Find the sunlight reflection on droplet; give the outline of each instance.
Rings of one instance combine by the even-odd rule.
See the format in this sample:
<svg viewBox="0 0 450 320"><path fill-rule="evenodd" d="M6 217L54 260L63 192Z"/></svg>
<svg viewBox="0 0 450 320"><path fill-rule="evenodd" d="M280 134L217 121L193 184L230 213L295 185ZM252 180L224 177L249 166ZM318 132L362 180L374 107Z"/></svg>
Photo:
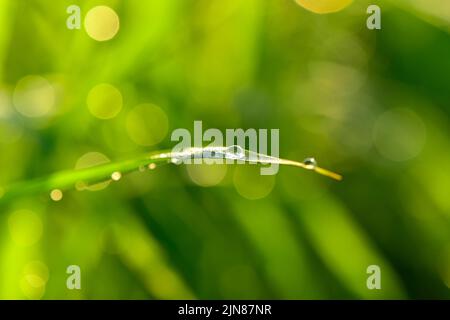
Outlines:
<svg viewBox="0 0 450 320"><path fill-rule="evenodd" d="M95 40L100 41L106 41L111 39L115 37L119 30L120 26L120 22L119 17L114 10L107 6L96 6L88 11L84 21L84 26L86 31L89 36Z"/></svg>
<svg viewBox="0 0 450 320"><path fill-rule="evenodd" d="M351 4L353 0L295 0L298 4L307 9L313 12L321 14L335 12L339 11Z"/></svg>
<svg viewBox="0 0 450 320"><path fill-rule="evenodd" d="M303 162L306 166L306 168L310 170L314 170L317 166L317 160L316 162L315 158L306 158Z"/></svg>
<svg viewBox="0 0 450 320"><path fill-rule="evenodd" d="M112 172L111 179L114 181L118 181L122 178L122 174L119 172L114 172L113 174Z"/></svg>
<svg viewBox="0 0 450 320"><path fill-rule="evenodd" d="M17 111L23 115L29 117L41 117L49 114L54 109L56 96L55 90L48 80L40 76L26 76L17 83L13 96L13 104Z"/></svg>
<svg viewBox="0 0 450 320"><path fill-rule="evenodd" d="M55 189L51 191L50 196L51 199L56 202L61 201L63 197L63 193L62 191L58 189Z"/></svg>
<svg viewBox="0 0 450 320"><path fill-rule="evenodd" d="M128 113L126 125L128 135L136 144L144 146L152 146L162 141L167 134L169 125L167 116L161 108L155 105L149 104L145 104L137 106Z"/></svg>
<svg viewBox="0 0 450 320"><path fill-rule="evenodd" d="M9 216L8 223L10 233L11 237L16 244L23 246L29 246L35 244L40 238L42 234L43 228L42 223L40 218L37 214L32 211L28 210L20 210L14 212Z"/></svg>
<svg viewBox="0 0 450 320"><path fill-rule="evenodd" d="M235 188L239 194L245 198L252 200L262 199L263 198L270 194L275 184L275 176L272 175L268 176L261 176L260 171L261 167L255 165L241 166L236 167L234 174L233 180Z"/></svg>
<svg viewBox="0 0 450 320"><path fill-rule="evenodd" d="M91 89L88 95L87 100L87 105L91 114L100 119L105 120L114 118L121 111L123 103L123 99L121 93L118 89L113 86L109 84L100 84Z"/></svg>
<svg viewBox="0 0 450 320"><path fill-rule="evenodd" d="M150 163L152 164L148 164L150 165L148 166L150 170L154 170L156 168L156 164L154 163Z"/></svg>
<svg viewBox="0 0 450 320"><path fill-rule="evenodd" d="M390 160L395 161L404 161L409 160L415 157L422 151L426 138L426 129L424 124L417 114L410 109L402 108L398 108L384 112L378 119L375 125L373 135L374 143L381 155Z"/></svg>
<svg viewBox="0 0 450 320"><path fill-rule="evenodd" d="M80 157L76 162L75 169L84 169L104 164L110 162L110 159L101 153L97 152L89 152ZM105 189L110 183L109 179L108 181L101 182L90 185L86 184L87 183L81 181L77 182L76 186L77 190L82 190L97 191Z"/></svg>
<svg viewBox="0 0 450 320"><path fill-rule="evenodd" d="M186 165L186 169L190 178L195 183L200 186L207 187L213 186L219 184L223 180L226 175L227 171L227 165L211 164L212 165L206 164L189 164L191 165Z"/></svg>

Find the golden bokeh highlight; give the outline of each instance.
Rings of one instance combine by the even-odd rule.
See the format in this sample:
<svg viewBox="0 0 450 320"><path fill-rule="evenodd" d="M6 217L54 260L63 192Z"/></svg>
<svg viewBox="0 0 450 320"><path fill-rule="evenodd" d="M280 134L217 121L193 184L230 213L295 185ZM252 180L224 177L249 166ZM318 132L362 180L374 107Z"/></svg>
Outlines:
<svg viewBox="0 0 450 320"><path fill-rule="evenodd" d="M48 268L43 262L36 260L37 261L32 261L27 264L24 268L23 272L29 283L36 287L45 285L48 280L49 276L49 272Z"/></svg>
<svg viewBox="0 0 450 320"><path fill-rule="evenodd" d="M54 88L48 80L40 76L30 75L32 76L27 76L18 81L13 94L13 104L18 112L27 117L33 118L46 116L54 110L56 98L56 92Z"/></svg>
<svg viewBox="0 0 450 320"><path fill-rule="evenodd" d="M379 153L384 157L393 161L407 161L417 156L423 149L426 139L426 129L424 123L416 113L409 109L403 108L395 108L384 113L378 118L374 127L373 137L374 143Z"/></svg>
<svg viewBox="0 0 450 320"><path fill-rule="evenodd" d="M227 171L227 166L218 164L189 164L185 166L191 180L196 184L203 187L209 187L214 186L218 184L225 178Z"/></svg>
<svg viewBox="0 0 450 320"><path fill-rule="evenodd" d="M169 126L168 118L164 111L158 106L151 104L143 104L137 106L128 113L126 124L127 132L132 141L141 146L152 146L157 144L162 141L167 134Z"/></svg>
<svg viewBox="0 0 450 320"><path fill-rule="evenodd" d="M122 174L121 173L117 171L118 172L113 172L111 176L111 179L114 181L118 181L122 178Z"/></svg>
<svg viewBox="0 0 450 320"><path fill-rule="evenodd" d="M106 120L111 119L117 116L121 110L123 105L123 98L121 93L118 89L113 86L109 84L103 83L105 84L100 84L91 89L88 95L87 100L87 105L89 110L92 115L100 119Z"/></svg>
<svg viewBox="0 0 450 320"><path fill-rule="evenodd" d="M107 41L115 37L119 30L120 26L120 22L119 17L115 11L111 8L107 6L96 6L88 11L84 21L84 26L87 33L91 38L97 41Z"/></svg>
<svg viewBox="0 0 450 320"><path fill-rule="evenodd" d="M315 13L322 14L336 12L342 10L353 2L353 0L295 0L298 4L306 9Z"/></svg>
<svg viewBox="0 0 450 320"><path fill-rule="evenodd" d="M42 298L45 292L45 288L49 277L49 272L47 266L43 262L39 261L32 261L25 266L23 270L23 276L20 282L20 286L23 293L28 299L32 299L34 300Z"/></svg>
<svg viewBox="0 0 450 320"><path fill-rule="evenodd" d="M62 191L58 189L55 189L50 192L50 197L53 201L57 202L62 200L63 196L63 192Z"/></svg>
<svg viewBox="0 0 450 320"><path fill-rule="evenodd" d="M233 180L234 185L237 192L243 197L250 200L255 200L264 198L270 194L275 185L275 175L261 175L260 168L261 170L261 166L257 165L237 165L234 173Z"/></svg>
<svg viewBox="0 0 450 320"><path fill-rule="evenodd" d="M105 164L110 162L109 158L103 154L98 152L90 152L81 156L76 162L75 169L79 170L97 166ZM108 187L110 183L109 179L108 181L101 182L90 185L84 182L79 181L76 185L77 190L99 191L104 189Z"/></svg>
<svg viewBox="0 0 450 320"><path fill-rule="evenodd" d="M40 218L35 212L28 210L19 210L14 212L9 216L8 223L10 234L12 239L17 245L24 246L30 246L36 243L41 238L43 230L43 226L42 222Z"/></svg>

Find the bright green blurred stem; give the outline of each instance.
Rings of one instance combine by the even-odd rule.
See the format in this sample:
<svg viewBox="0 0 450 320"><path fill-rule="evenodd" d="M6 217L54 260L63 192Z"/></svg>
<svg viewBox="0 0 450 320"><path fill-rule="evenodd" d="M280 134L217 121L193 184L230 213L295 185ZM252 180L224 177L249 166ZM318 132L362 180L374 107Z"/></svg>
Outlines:
<svg viewBox="0 0 450 320"><path fill-rule="evenodd" d="M164 151L159 151L144 155L131 159L107 164L79 170L71 170L59 172L46 177L40 178L33 180L20 182L5 188L3 196L1 196L2 191L0 187L0 204L6 203L15 198L26 196L31 194L48 193L55 189L65 190L73 188L78 183L82 183L86 185L102 182L111 179L112 173L117 172L124 174L138 170L143 167L148 167L150 164L167 163L167 158L153 158L153 156L166 152Z"/></svg>

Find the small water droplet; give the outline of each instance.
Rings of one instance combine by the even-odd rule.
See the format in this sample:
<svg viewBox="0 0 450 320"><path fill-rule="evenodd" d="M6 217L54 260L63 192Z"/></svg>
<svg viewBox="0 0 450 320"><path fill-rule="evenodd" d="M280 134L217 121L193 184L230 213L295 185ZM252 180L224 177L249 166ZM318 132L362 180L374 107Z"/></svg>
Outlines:
<svg viewBox="0 0 450 320"><path fill-rule="evenodd" d="M245 157L245 152L243 148L238 145L234 145L226 148L226 157L230 159L244 159Z"/></svg>
<svg viewBox="0 0 450 320"><path fill-rule="evenodd" d="M50 196L51 199L56 202L61 201L63 197L63 193L62 191L58 189L55 189L51 191Z"/></svg>
<svg viewBox="0 0 450 320"><path fill-rule="evenodd" d="M142 172L143 172L147 169L146 168L144 165L140 165L139 167L139 171Z"/></svg>
<svg viewBox="0 0 450 320"><path fill-rule="evenodd" d="M154 170L156 168L156 164L154 163L150 163L148 166L148 167L150 170Z"/></svg>
<svg viewBox="0 0 450 320"><path fill-rule="evenodd" d="M172 163L177 165L181 164L183 160L178 158L171 158L171 160L170 160Z"/></svg>
<svg viewBox="0 0 450 320"><path fill-rule="evenodd" d="M77 181L79 182L76 182L75 186L76 190L81 191L85 190L87 186L85 182L81 181Z"/></svg>
<svg viewBox="0 0 450 320"><path fill-rule="evenodd" d="M117 171L117 172L112 173L111 178L114 181L118 181L122 178L122 174L121 173Z"/></svg>
<svg viewBox="0 0 450 320"><path fill-rule="evenodd" d="M317 160L316 162L315 158L306 158L303 162L303 163L306 167L306 169L312 170L316 169L317 165Z"/></svg>

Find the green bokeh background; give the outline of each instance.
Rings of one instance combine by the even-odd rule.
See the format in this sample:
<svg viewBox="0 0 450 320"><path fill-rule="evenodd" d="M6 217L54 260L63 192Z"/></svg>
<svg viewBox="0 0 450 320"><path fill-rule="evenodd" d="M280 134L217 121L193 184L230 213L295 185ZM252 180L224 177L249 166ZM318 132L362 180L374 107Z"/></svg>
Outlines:
<svg viewBox="0 0 450 320"><path fill-rule="evenodd" d="M79 157L89 152L100 152L113 161L150 151L171 148L170 133L177 128L192 129L194 120L202 120L205 128L280 128L280 156L298 160L314 155L321 165L345 175L342 183L296 168L282 168L276 177L260 177L254 166L231 166L188 169L184 166L167 165L127 175L100 191L64 190L64 200L54 203L46 192L0 201L0 298L63 299L233 299L315 299L450 298L450 122L450 7L443 1L371 1L359 0L337 14L319 15L306 10L291 0L160 0L94 1L0 0L0 190L17 181L28 181L62 170L73 169ZM80 5L83 17L95 5L109 5L120 16L120 32L108 42L96 42L83 30L68 30L66 8L72 4ZM26 117L13 105L18 82L30 74L47 78L56 92L54 113L35 118ZM168 118L169 128L164 140L153 146L140 146L130 138L127 120L134 107L145 102L159 106ZM124 104L118 116L104 121L89 113L86 100L92 87L107 82L120 90ZM367 5L378 4L382 9L382 30L366 29ZM79 264L82 274L82 290L66 289L66 267ZM379 265L382 273L382 290L367 290L367 266ZM223 181L207 187L195 182L224 174ZM14 220L22 210L29 214L15 225ZM141 130L151 130L151 120ZM25 219L31 214L38 223Z"/></svg>

